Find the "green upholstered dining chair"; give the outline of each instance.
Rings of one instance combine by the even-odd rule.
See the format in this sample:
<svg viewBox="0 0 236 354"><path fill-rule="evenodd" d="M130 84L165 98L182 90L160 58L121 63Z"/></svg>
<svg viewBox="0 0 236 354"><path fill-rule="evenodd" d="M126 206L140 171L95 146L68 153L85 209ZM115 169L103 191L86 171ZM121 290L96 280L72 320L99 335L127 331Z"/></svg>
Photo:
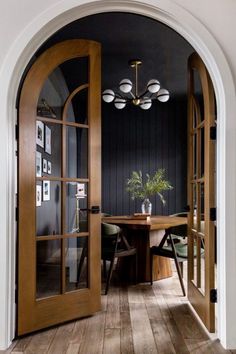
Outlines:
<svg viewBox="0 0 236 354"><path fill-rule="evenodd" d="M175 264L179 279L182 290L184 297L186 294L185 289L183 281L183 262L187 260L188 254L188 247L187 242L182 242L188 236L187 231L187 224L185 225L181 225L171 228L167 230L161 241L159 245L151 247L150 252L150 262L151 286L153 283L153 278L152 274L153 264L153 256L156 255L169 258L174 259ZM183 212L183 213L174 214L170 216L177 217L175 216L182 217L187 217L187 213ZM194 247L194 257L196 257L197 253L196 247ZM201 249L201 254L204 254L204 249Z"/></svg>
<svg viewBox="0 0 236 354"><path fill-rule="evenodd" d="M153 283L153 256L156 255L160 256L174 259L175 264L179 279L182 290L184 297L186 294L182 276L182 269L183 269L182 265L185 260L187 260L187 244L184 244L180 242L176 243L174 243L172 236L172 229L167 229L166 232L159 245L151 247L150 252L150 262L151 286ZM182 236L180 235L176 229L178 228L176 227L174 228L175 236L180 237ZM169 243L166 245L164 244ZM180 253L177 252L179 251ZM180 255L181 252L181 257Z"/></svg>
<svg viewBox="0 0 236 354"><path fill-rule="evenodd" d="M136 248L130 246L121 229L119 226L106 223L102 223L101 244L101 257L103 261L103 268L104 274L106 278L106 282L105 295L108 293L110 281L112 276L112 272L114 267L115 259L122 257L133 256L135 261L135 282L137 282L137 253ZM110 261L110 264L108 274L106 274L106 261Z"/></svg>

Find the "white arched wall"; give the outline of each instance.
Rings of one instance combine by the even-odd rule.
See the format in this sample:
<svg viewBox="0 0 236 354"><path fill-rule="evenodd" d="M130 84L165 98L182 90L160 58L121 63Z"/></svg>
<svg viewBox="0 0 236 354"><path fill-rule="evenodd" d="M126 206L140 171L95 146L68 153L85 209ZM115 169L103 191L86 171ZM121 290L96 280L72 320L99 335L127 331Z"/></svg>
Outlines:
<svg viewBox="0 0 236 354"><path fill-rule="evenodd" d="M6 348L10 343L14 335L14 300L15 258L15 213L16 169L14 157L14 126L16 119L15 102L21 76L32 55L43 42L58 29L72 21L92 14L111 11L125 11L147 16L165 23L179 33L193 46L203 59L211 76L215 90L217 103L218 123L217 150L217 192L218 274L218 335L224 347L231 348L236 348L236 333L234 325L236 314L236 307L234 301L236 290L236 234L236 163L233 152L236 151L236 123L235 114L236 110L235 89L232 75L224 54L217 42L207 29L195 16L172 0L125 0L121 1L111 0L92 1L88 0L50 0L27 22L22 25L16 39L6 52L0 68L0 102L1 106L0 157L0 175L1 181L0 190L1 194L0 203L0 285L0 349ZM24 0L24 3L30 3L30 0ZM12 0L13 4L18 0Z"/></svg>

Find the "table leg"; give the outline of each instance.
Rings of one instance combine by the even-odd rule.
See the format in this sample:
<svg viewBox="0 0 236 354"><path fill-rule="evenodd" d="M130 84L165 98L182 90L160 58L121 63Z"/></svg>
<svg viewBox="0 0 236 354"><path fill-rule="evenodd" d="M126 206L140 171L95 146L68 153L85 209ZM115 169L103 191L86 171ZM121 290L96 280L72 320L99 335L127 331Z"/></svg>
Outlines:
<svg viewBox="0 0 236 354"><path fill-rule="evenodd" d="M172 276L172 272L170 259L165 257L158 256L154 256L153 259L153 281L162 279L167 278ZM149 249L153 246L158 245L162 239L165 233L165 230L153 230L149 231Z"/></svg>
<svg viewBox="0 0 236 354"><path fill-rule="evenodd" d="M127 236L129 240L131 245L137 248L138 265L138 269L137 273L138 282L150 282L150 247L159 243L163 236L163 232L157 231L150 231L143 229L128 229ZM153 261L153 281L162 279L173 276L172 273L170 259L158 256L154 256Z"/></svg>

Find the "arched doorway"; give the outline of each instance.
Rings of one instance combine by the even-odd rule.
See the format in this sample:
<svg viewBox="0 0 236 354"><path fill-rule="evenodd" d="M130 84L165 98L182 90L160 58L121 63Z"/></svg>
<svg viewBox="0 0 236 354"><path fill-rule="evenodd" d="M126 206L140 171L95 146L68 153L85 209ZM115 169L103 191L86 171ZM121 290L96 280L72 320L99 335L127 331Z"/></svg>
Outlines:
<svg viewBox="0 0 236 354"><path fill-rule="evenodd" d="M3 312L1 327L3 331L2 343L7 344L12 336L8 330L9 326L13 329L14 317L13 305L11 301L14 287L14 241L14 191L11 186L14 179L14 152L12 148L14 140L14 125L15 115L14 108L16 92L23 69L34 51L43 41L47 37L61 26L76 18L99 12L110 11L126 11L143 14L164 22L181 34L189 41L202 57L211 75L215 89L219 121L218 167L217 171L219 188L217 195L219 211L218 232L221 236L220 241L221 246L219 252L220 290L219 322L224 324L219 328L219 335L223 344L233 343L234 335L229 330L235 316L234 312L230 306L230 302L233 298L235 286L229 286L230 280L226 279L226 273L230 264L231 276L235 278L233 269L236 269L233 256L232 245L235 226L234 214L235 207L229 195L235 195L235 187L232 183L235 179L235 162L230 159L230 151L235 149L232 137L226 141L226 130L234 128L233 115L235 104L231 99L231 95L234 90L233 79L223 53L215 40L199 21L182 8L170 2L166 3L160 2L155 6L149 1L135 3L128 1L120 6L120 2L103 2L95 3L87 2L77 6L79 14L74 10L72 2L67 2L67 8L62 8L58 5L52 10L48 12L48 17L41 16L31 23L31 27L21 37L21 46L13 45L8 57L8 67L5 62L2 68L6 70L3 77L4 90L1 94L1 100L3 116L10 122L7 147L10 152L8 159L8 167L3 182L7 184L7 191L3 193L2 202L7 205L8 215L2 214L2 220L3 230L6 235L1 244L2 258L4 264L3 273L4 294L2 304ZM2 156L5 160L6 149L2 149ZM226 173L226 168L230 165L231 169ZM228 209L226 213L226 200ZM8 325L5 324L8 317ZM229 288L229 292L225 291Z"/></svg>

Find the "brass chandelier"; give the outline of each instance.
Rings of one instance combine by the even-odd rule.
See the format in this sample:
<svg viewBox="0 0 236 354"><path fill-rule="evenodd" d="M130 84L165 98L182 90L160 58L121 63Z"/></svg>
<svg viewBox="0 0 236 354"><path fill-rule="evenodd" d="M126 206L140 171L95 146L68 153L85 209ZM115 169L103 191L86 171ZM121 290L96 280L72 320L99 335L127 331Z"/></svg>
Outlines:
<svg viewBox="0 0 236 354"><path fill-rule="evenodd" d="M127 104L131 103L136 106L138 106L147 111L152 105L152 101L156 99L161 102L165 102L169 100L170 95L168 90L161 88L160 82L156 79L152 79L148 81L146 88L142 93L139 92L138 81L138 68L142 65L142 61L139 59L133 59L128 62L130 67L135 69L135 82L134 86L130 79L122 79L119 84L119 91L115 92L111 89L107 89L103 91L102 96L103 100L107 103L114 102L115 107L118 109L123 109Z"/></svg>

